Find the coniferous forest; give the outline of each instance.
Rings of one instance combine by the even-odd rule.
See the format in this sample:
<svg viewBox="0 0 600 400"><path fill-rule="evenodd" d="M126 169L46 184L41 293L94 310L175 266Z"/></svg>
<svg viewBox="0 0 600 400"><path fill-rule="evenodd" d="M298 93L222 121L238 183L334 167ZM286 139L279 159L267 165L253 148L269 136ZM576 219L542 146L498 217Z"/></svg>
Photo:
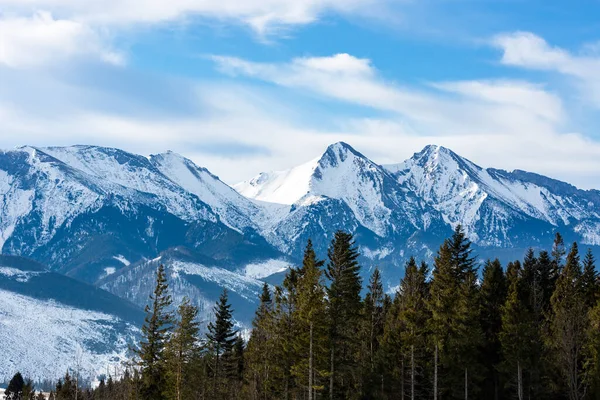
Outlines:
<svg viewBox="0 0 600 400"><path fill-rule="evenodd" d="M148 399L215 399L414 399L600 399L600 283L591 251L580 251L576 243L566 246L557 233L551 252L529 250L523 260L516 260L504 266L497 260L489 260L480 266L460 225L451 237L442 244L431 266L410 258L397 292L391 296L385 293L379 271L373 268L369 281L362 283L357 246L352 235L337 231L325 258L315 253L311 241L307 243L302 265L289 270L282 285L274 288L265 283L249 339L236 330L226 291L214 307L215 319L201 335L197 309L186 300L174 310L163 267L159 268L142 330L143 337L134 359L122 377L103 379L95 390L79 390L67 374L51 394L51 399Z"/></svg>

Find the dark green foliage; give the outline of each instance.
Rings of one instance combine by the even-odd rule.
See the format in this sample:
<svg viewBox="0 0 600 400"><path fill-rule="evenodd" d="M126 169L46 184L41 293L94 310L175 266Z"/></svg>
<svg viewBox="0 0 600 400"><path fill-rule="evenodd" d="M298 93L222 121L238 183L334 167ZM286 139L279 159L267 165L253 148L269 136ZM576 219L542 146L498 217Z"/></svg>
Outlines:
<svg viewBox="0 0 600 400"><path fill-rule="evenodd" d="M582 283L582 289L586 304L590 308L594 306L600 297L600 284L595 264L595 259L589 247L583 262Z"/></svg>
<svg viewBox="0 0 600 400"><path fill-rule="evenodd" d="M331 399L344 398L351 398L356 395L356 391L359 384L356 374L356 357L359 347L357 331L361 315L362 304L360 296L361 288L360 267L357 260L359 255L352 235L338 230L328 250L328 261L326 271L326 276L330 282L327 291L329 306L330 334L330 371L329 394Z"/></svg>
<svg viewBox="0 0 600 400"><path fill-rule="evenodd" d="M179 306L176 321L168 311L170 303L163 269L159 269L152 305L148 307L138 368L129 368L116 380L109 376L94 391L77 389L77 382L68 374L56 384L54 400L213 399L291 400L342 399L501 399L600 400L600 316L599 283L591 251L581 263L576 243L565 258L563 239L557 233L552 254L528 250L523 260L509 262L504 273L498 260L486 262L481 277L465 232L458 226L453 235L440 246L431 276L427 265L411 258L406 265L405 274L393 299L385 293L380 271L374 268L362 299L357 248L351 234L337 232L328 251L328 261L325 270L309 240L301 266L289 269L282 284L273 291L268 284L264 284L248 344L234 329L231 306L225 290L214 308L215 315L205 338L199 338L198 310L186 300ZM33 385L20 378L21 384L34 399Z"/></svg>
<svg viewBox="0 0 600 400"><path fill-rule="evenodd" d="M156 278L156 285L152 295L150 295L150 300L151 304L145 307L146 316L142 331L143 338L137 351L142 375L142 391L145 399L150 400L161 400L166 386L165 375L166 362L165 353L165 348L169 333L172 328L173 316L169 309L172 303L171 297L168 293L168 286L166 278L164 266L160 265L157 271Z"/></svg>
<svg viewBox="0 0 600 400"><path fill-rule="evenodd" d="M20 400L22 399L25 382L21 373L17 372L10 381L5 392L5 400Z"/></svg>
<svg viewBox="0 0 600 400"><path fill-rule="evenodd" d="M233 321L231 305L229 304L227 290L223 290L221 295L214 308L215 320L209 323L208 328L207 338L209 342L210 350L213 361L212 369L213 385L213 395L217 398L226 398L229 387L227 387L227 379L231 374L231 370L234 368L232 364L232 352L234 344L236 340L237 331L233 329Z"/></svg>
<svg viewBox="0 0 600 400"><path fill-rule="evenodd" d="M485 368L485 375L482 396L488 399L498 399L501 397L503 386L498 369L498 366L502 359L502 348L500 340L500 334L502 327L502 309L506 300L507 292L507 282L500 263L497 259L493 261L487 261L484 267L483 274L483 280L481 286L481 325L484 337L484 346L482 347L481 358Z"/></svg>

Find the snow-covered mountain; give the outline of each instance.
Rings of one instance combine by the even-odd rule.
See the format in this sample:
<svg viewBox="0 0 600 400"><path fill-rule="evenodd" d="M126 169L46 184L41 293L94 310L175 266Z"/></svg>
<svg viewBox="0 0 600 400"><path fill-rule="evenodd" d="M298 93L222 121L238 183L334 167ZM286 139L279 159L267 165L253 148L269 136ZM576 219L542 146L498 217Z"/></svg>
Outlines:
<svg viewBox="0 0 600 400"><path fill-rule="evenodd" d="M143 318L142 310L130 303L105 291L48 270L36 263L17 257L0 256L0 353L2 357L0 364L0 381L7 381L17 370L35 380L58 379L69 369L80 372L83 377L94 377L130 358L129 348L139 337L139 325Z"/></svg>
<svg viewBox="0 0 600 400"><path fill-rule="evenodd" d="M599 244L600 231L586 228L596 226L600 218L600 198L597 191L583 191L564 183L537 175L520 171L509 172L492 168L484 169L461 157L450 150L439 146L428 146L403 163L385 166L399 182L441 213L445 221L453 226L461 224L465 227L471 239L480 245L502 247L525 246L543 243L557 229L580 233L583 244Z"/></svg>
<svg viewBox="0 0 600 400"><path fill-rule="evenodd" d="M27 257L48 266L49 270L28 265L21 257L18 265L0 265L0 353L9 355L9 368L27 358L40 363L39 374L47 374L53 359L65 367L74 351L86 354L86 360L95 365L123 357L124 343L135 334L134 325L139 325L140 308L146 304L158 264L165 264L175 301L187 296L201 308L204 320L208 320L214 302L223 288L227 288L241 326L249 326L263 282L278 284L289 266L299 263L308 238L323 259L336 229L353 232L361 251L364 277L374 266L380 266L387 289L397 286L406 259L411 255L430 261L442 242L459 222L465 227L480 257L497 256L505 261L522 256L527 247L549 247L556 230L566 238L600 250L600 190L579 190L572 185L529 172L484 169L443 147L429 146L402 163L381 166L346 144L337 142L308 163L283 171L263 173L232 188L204 168L173 152L144 157L117 149L89 146L36 148L30 146L0 153L0 254ZM14 329L22 336L28 331L41 332L40 346L19 347L8 337ZM49 327L45 330L26 323L18 326L20 308L36 313L32 323ZM61 348L61 329L74 338ZM95 343L94 348L81 349L77 343ZM51 348L52 358L44 358L40 351Z"/></svg>
<svg viewBox="0 0 600 400"><path fill-rule="evenodd" d="M341 229L351 231L356 234L365 254L375 259L404 257L405 250L411 246L417 246L416 240L417 236L423 244L428 244L426 238L431 232L448 233L448 229L439 212L425 204L411 191L400 185L395 177L386 169L370 160L347 144L339 142L329 146L322 156L298 167L285 171L263 173L249 181L234 186L238 191L248 197L265 202L290 205L289 213L285 215L265 233L265 237L284 252L299 255L308 238L321 238L316 244L317 249L324 250L336 230Z"/></svg>
<svg viewBox="0 0 600 400"><path fill-rule="evenodd" d="M141 259L152 259L162 251L174 246L183 245L202 250L212 257L236 262L274 256L277 252L256 233L254 220L260 220L261 209L221 182L218 178L187 160L171 153L146 158L116 149L88 146L42 148L24 147L10 152L0 152L0 248L3 253L30 257L66 274L94 283L109 272Z"/></svg>

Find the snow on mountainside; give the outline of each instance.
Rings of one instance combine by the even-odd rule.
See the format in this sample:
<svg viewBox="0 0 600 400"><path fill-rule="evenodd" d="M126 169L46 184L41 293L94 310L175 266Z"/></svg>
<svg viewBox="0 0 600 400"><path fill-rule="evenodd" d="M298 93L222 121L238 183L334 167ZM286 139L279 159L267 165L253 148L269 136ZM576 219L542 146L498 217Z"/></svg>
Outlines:
<svg viewBox="0 0 600 400"><path fill-rule="evenodd" d="M514 173L493 169L484 169L461 157L450 150L439 146L427 146L424 150L414 155L411 159L399 164L385 166L396 178L400 184L404 185L441 213L446 221L453 226L463 223L473 241L486 245L502 246L511 242L509 231L517 222L532 219L546 222L553 226L565 226L577 221L600 218L599 207L588 200L586 192L575 189L575 193L565 193L527 179L523 173ZM585 238L588 242L593 239L588 234Z"/></svg>
<svg viewBox="0 0 600 400"><path fill-rule="evenodd" d="M39 264L19 257L0 256L0 353L2 357L0 364L0 380L9 380L17 370L34 379L57 379L69 368L75 369L78 363L83 377L95 377L113 365L119 365L128 358L128 346L136 341L139 335L138 326L144 318L142 310L123 300L102 290L49 271Z"/></svg>
<svg viewBox="0 0 600 400"><path fill-rule="evenodd" d="M207 169L199 167L190 160L172 152L152 155L150 161L157 169L172 181L187 191L195 195L212 208L221 218L224 223L233 228L241 231L247 228L259 229L258 224L265 219L264 210L221 181L218 177L210 173Z"/></svg>
<svg viewBox="0 0 600 400"><path fill-rule="evenodd" d="M124 298L142 307L147 303L148 297L154 288L155 271L160 264L165 265L168 283L173 294L174 304L178 304L186 297L190 298L200 309L201 320L206 321L211 320L213 307L223 289L228 289L229 299L235 311L235 318L244 325L249 327L263 284L253 273L259 273L263 278L287 268L290 264L282 260L270 260L260 264L250 264L241 267L239 272L231 271L220 266L188 249L182 248L176 248L165 252L155 259L133 264L107 277L99 283L102 288L116 295Z"/></svg>
<svg viewBox="0 0 600 400"><path fill-rule="evenodd" d="M403 230L402 225L407 223L413 228L427 230L431 215L421 210L416 199L406 191L402 190L387 171L364 156L345 143L340 142L329 146L321 157L303 165L286 171L261 174L250 181L235 185L236 189L246 196L266 202L293 204L292 213L300 207L309 207L324 200L333 199L341 202L350 209L358 224L370 230L380 237L386 236L390 231ZM404 218L398 219L399 213Z"/></svg>

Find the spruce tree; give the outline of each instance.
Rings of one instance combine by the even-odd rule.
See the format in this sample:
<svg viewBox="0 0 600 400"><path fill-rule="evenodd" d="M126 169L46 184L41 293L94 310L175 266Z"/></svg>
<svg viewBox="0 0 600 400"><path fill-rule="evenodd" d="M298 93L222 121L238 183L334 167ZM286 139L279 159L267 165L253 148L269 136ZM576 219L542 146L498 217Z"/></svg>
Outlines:
<svg viewBox="0 0 600 400"><path fill-rule="evenodd" d="M485 342L482 354L482 360L485 367L485 378L482 396L487 399L493 399L498 400L502 395L502 383L499 375L498 368L502 358L502 352L500 340L500 334L502 326L502 308L506 302L507 290L507 286L506 279L499 260L495 259L494 261L487 261L484 267L483 274L483 280L481 286L481 324Z"/></svg>
<svg viewBox="0 0 600 400"><path fill-rule="evenodd" d="M172 327L173 315L170 309L172 303L172 299L168 292L168 286L164 266L160 265L156 274L156 284L153 292L150 296L150 300L151 304L145 307L146 316L144 324L142 328L142 339L140 343L140 347L137 351L142 375L142 391L145 399L150 400L161 400L165 389L165 357L164 353L165 345Z"/></svg>
<svg viewBox="0 0 600 400"><path fill-rule="evenodd" d="M563 390L570 400L578 400L583 397L585 382L582 378L581 368L587 322L587 311L581 283L581 267L577 244L574 242L567 257L566 263L559 276L554 293L551 299L553 315L550 326L549 344L555 359L555 364L562 379L562 385L559 389Z"/></svg>
<svg viewBox="0 0 600 400"><path fill-rule="evenodd" d="M426 281L427 267L418 268L414 259L411 257L406 266L405 275L400 284L399 297L399 311L398 315L401 347L401 359L395 362L401 364L405 359L407 385L400 385L405 387L405 392L409 392L411 400L426 398L427 390L426 386L427 380L426 368L429 355L427 351L427 322L431 316L427 307L428 291Z"/></svg>
<svg viewBox="0 0 600 400"><path fill-rule="evenodd" d="M589 313L589 323L586 334L585 363L584 362L585 382L589 394L588 399L600 400L600 299Z"/></svg>
<svg viewBox="0 0 600 400"><path fill-rule="evenodd" d="M385 311L384 307L385 295L380 272L378 268L375 268L372 274L367 287L367 294L365 295L360 335L360 365L362 378L361 381L361 393L373 393L380 387L381 373L378 363L378 353L380 349L385 323Z"/></svg>
<svg viewBox="0 0 600 400"><path fill-rule="evenodd" d="M481 377L480 370L478 348L482 344L483 336L479 322L478 288L476 282L476 271L475 260L472 256L471 242L467 238L460 224L450 239L446 240L441 247L435 260L435 267L430 289L430 300L429 305L432 316L430 323L432 334L434 353L434 398L442 397L463 398L477 394ZM443 372L444 382L440 379Z"/></svg>
<svg viewBox="0 0 600 400"><path fill-rule="evenodd" d="M524 294L524 285L520 263L510 263L507 274L509 287L506 301L501 310L502 325L499 337L501 345L503 358L500 368L504 376L504 380L508 394L517 399L522 400L529 391L526 387L526 374L530 372L532 353L530 344L536 333L532 323L532 317Z"/></svg>
<svg viewBox="0 0 600 400"><path fill-rule="evenodd" d="M208 332L206 335L210 345L214 362L212 374L213 384L213 394L215 398L224 398L227 392L226 381L227 376L230 365L227 364L228 357L231 353L236 339L237 331L233 329L233 319L231 306L228 301L228 294L226 289L224 289L217 302L214 308L215 319L208 326Z"/></svg>
<svg viewBox="0 0 600 400"><path fill-rule="evenodd" d="M191 398L189 391L184 383L189 382L195 372L192 363L197 357L200 350L198 342L199 335L198 308L190 303L188 297L184 298L177 311L177 320L174 327L173 332L166 346L167 374L167 378L166 393L168 398L178 400Z"/></svg>
<svg viewBox="0 0 600 400"><path fill-rule="evenodd" d="M598 275L595 264L595 259L590 248L589 247L583 262L582 285L583 294L587 308L592 308L596 303L599 298L600 292L600 283L598 279Z"/></svg>
<svg viewBox="0 0 600 400"><path fill-rule="evenodd" d="M273 302L271 291L268 284L264 282L260 299L260 303L258 307L252 324L253 328L247 347L245 354L247 367L247 379L250 384L249 390L253 399L265 399L272 398L273 391L273 353L274 337Z"/></svg>
<svg viewBox="0 0 600 400"><path fill-rule="evenodd" d="M445 367L450 361L446 355L449 351L448 341L453 333L452 321L456 315L455 305L458 301L458 285L455 272L452 267L450 245L447 239L441 246L435 259L434 263L433 278L430 285L430 293L428 306L431 314L430 324L429 328L431 332L431 341L433 357L432 363L433 367L433 398L436 400L447 397L449 391L448 384L441 379L445 374Z"/></svg>
<svg viewBox="0 0 600 400"><path fill-rule="evenodd" d="M299 355L291 369L296 378L297 386L303 388L309 400L315 399L315 393L323 390L323 383L321 379L326 375L327 367L327 312L325 300L325 288L323 284L323 276L322 267L325 263L317 258L311 242L309 239L304 255L303 263L297 287L297 307L295 313L299 332L293 340L295 353Z"/></svg>
<svg viewBox="0 0 600 400"><path fill-rule="evenodd" d="M25 382L21 373L17 372L12 378L9 383L5 391L4 396L6 400L20 400L22 399Z"/></svg>
<svg viewBox="0 0 600 400"><path fill-rule="evenodd" d="M329 392L330 400L351 397L357 387L355 355L358 351L359 344L356 333L359 325L361 313L361 300L360 296L361 288L360 267L357 260L359 255L352 235L338 230L328 250L328 262L326 270L326 276L330 282L327 291L329 306L330 334L330 373Z"/></svg>

